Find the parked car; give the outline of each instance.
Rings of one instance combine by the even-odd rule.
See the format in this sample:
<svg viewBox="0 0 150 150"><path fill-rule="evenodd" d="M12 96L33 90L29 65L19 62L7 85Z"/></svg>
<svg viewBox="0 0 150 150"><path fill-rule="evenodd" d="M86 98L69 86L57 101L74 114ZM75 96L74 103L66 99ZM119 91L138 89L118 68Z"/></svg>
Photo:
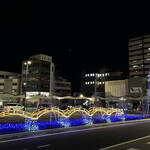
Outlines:
<svg viewBox="0 0 150 150"><path fill-rule="evenodd" d="M24 106L18 103L8 103L4 105L4 110L24 110Z"/></svg>

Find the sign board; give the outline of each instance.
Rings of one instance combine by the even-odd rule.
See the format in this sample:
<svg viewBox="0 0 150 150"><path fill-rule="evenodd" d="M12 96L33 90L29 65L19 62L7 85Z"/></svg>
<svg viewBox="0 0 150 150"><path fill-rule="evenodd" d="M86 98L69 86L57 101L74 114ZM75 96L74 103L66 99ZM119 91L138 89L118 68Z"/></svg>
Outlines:
<svg viewBox="0 0 150 150"><path fill-rule="evenodd" d="M130 87L130 93L141 93L142 92L142 88L140 87Z"/></svg>

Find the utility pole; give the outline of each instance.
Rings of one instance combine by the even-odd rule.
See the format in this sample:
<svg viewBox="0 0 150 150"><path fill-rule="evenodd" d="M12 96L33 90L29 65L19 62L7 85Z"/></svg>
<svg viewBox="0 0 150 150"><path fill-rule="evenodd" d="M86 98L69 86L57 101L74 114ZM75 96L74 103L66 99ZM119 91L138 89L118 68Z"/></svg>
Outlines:
<svg viewBox="0 0 150 150"><path fill-rule="evenodd" d="M95 100L96 102L96 98L97 88L97 83L98 77L96 73L95 74L95 87L94 94Z"/></svg>

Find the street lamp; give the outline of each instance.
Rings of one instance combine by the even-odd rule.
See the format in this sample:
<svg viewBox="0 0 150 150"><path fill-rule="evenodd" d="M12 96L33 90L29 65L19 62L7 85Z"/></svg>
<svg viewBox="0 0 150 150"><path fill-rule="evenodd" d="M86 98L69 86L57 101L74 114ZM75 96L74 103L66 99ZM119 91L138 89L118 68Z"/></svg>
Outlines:
<svg viewBox="0 0 150 150"><path fill-rule="evenodd" d="M26 100L26 92L27 82L27 78L28 72L29 70L28 69L29 65L33 62L29 61L25 61L27 62L24 62L25 67L26 65L25 76L26 74L25 79L25 84L24 82L25 90L25 102L24 107L26 111L26 103L27 105Z"/></svg>

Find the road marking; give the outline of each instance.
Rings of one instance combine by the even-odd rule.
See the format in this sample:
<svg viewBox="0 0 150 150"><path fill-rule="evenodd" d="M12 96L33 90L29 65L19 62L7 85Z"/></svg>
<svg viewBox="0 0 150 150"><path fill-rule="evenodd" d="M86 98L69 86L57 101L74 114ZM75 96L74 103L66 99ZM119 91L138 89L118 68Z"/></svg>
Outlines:
<svg viewBox="0 0 150 150"><path fill-rule="evenodd" d="M141 149L132 148L130 148L128 149L126 150L139 150Z"/></svg>
<svg viewBox="0 0 150 150"><path fill-rule="evenodd" d="M48 147L51 145L49 144L45 145L37 146L37 148L41 148Z"/></svg>
<svg viewBox="0 0 150 150"><path fill-rule="evenodd" d="M108 150L112 148L124 145L130 143L134 142L145 139L146 138L150 138L150 135L146 136L139 138L128 141L117 144L103 148L97 150ZM135 150L136 150L136 149L135 148ZM138 150L138 149L137 148L137 150Z"/></svg>
<svg viewBox="0 0 150 150"><path fill-rule="evenodd" d="M148 144L150 144L150 142L145 143Z"/></svg>
<svg viewBox="0 0 150 150"><path fill-rule="evenodd" d="M53 136L65 134L67 134L79 132L89 131L101 129L113 128L118 127L132 125L136 124L149 123L150 121L143 121L141 122L126 123L124 124L116 124L108 126L94 127L89 128L85 129L77 129L59 132L53 133L49 133L41 134L33 136L29 136L21 138L12 139L8 140L0 141L0 144L4 143L13 142L24 140L27 140L36 138L40 138L44 137ZM15 135L14 133L13 135ZM148 136L150 136L149 134Z"/></svg>

